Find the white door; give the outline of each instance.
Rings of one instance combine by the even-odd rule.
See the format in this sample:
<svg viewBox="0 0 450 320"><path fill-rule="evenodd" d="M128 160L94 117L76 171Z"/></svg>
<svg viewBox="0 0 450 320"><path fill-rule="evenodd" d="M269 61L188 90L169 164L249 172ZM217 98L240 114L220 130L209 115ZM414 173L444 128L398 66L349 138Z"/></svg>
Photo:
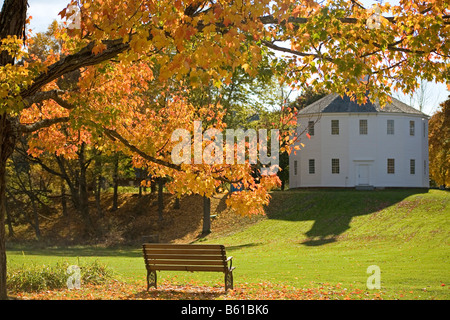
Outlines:
<svg viewBox="0 0 450 320"><path fill-rule="evenodd" d="M369 185L369 165L364 164L360 164L359 166L358 164L358 184L361 185Z"/></svg>

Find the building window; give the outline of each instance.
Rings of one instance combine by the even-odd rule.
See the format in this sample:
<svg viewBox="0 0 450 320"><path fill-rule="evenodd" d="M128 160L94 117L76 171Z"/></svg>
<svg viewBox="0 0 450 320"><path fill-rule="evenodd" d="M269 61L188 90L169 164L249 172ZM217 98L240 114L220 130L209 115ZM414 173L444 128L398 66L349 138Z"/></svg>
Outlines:
<svg viewBox="0 0 450 320"><path fill-rule="evenodd" d="M332 159L331 163L332 165L332 174L339 174L340 172L339 159Z"/></svg>
<svg viewBox="0 0 450 320"><path fill-rule="evenodd" d="M331 120L331 134L334 135L339 135L339 120Z"/></svg>
<svg viewBox="0 0 450 320"><path fill-rule="evenodd" d="M415 121L410 121L410 136L414 136L415 134Z"/></svg>
<svg viewBox="0 0 450 320"><path fill-rule="evenodd" d="M363 119L359 120L359 129L360 135L367 135L368 133L368 121L366 119Z"/></svg>
<svg viewBox="0 0 450 320"><path fill-rule="evenodd" d="M308 134L311 136L315 135L314 134L314 121L309 121L308 124Z"/></svg>
<svg viewBox="0 0 450 320"><path fill-rule="evenodd" d="M394 120L387 120L387 134L389 135L393 135L394 133Z"/></svg>
<svg viewBox="0 0 450 320"><path fill-rule="evenodd" d="M427 123L423 122L423 137L426 137L426 124Z"/></svg>
<svg viewBox="0 0 450 320"><path fill-rule="evenodd" d="M387 173L390 174L394 174L395 172L395 159L387 159Z"/></svg>
<svg viewBox="0 0 450 320"><path fill-rule="evenodd" d="M315 159L309 159L309 174L315 174Z"/></svg>
<svg viewBox="0 0 450 320"><path fill-rule="evenodd" d="M298 161L296 160L294 160L294 175L297 175L298 171Z"/></svg>
<svg viewBox="0 0 450 320"><path fill-rule="evenodd" d="M410 159L410 174L414 175L415 173L415 159Z"/></svg>

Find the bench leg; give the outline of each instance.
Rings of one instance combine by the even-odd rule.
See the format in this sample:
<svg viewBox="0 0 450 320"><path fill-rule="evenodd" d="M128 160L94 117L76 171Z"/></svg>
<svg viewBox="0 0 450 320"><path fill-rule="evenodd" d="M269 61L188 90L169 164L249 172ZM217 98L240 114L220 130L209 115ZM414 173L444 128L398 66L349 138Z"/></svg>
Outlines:
<svg viewBox="0 0 450 320"><path fill-rule="evenodd" d="M157 276L156 271L152 271L148 270L147 273L147 292L151 286L155 286L153 287L157 288Z"/></svg>
<svg viewBox="0 0 450 320"><path fill-rule="evenodd" d="M233 290L233 276L232 271L229 271L225 273L225 291L227 291L229 289Z"/></svg>

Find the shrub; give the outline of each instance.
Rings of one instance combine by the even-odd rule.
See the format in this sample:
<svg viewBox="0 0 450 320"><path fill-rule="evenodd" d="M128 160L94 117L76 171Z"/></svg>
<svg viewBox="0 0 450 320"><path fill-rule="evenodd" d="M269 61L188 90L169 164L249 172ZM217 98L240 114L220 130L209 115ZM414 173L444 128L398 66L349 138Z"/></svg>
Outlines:
<svg viewBox="0 0 450 320"><path fill-rule="evenodd" d="M70 265L67 261L62 263L57 263L53 266L44 265L28 264L16 269L8 270L8 276L7 280L8 290L15 292L32 292L67 288L67 281L70 275L67 271ZM92 284L96 285L104 283L113 278L113 273L111 269L95 260L95 261L86 264L80 265L81 285L86 284Z"/></svg>
<svg viewBox="0 0 450 320"><path fill-rule="evenodd" d="M112 279L114 274L112 270L105 265L100 263L96 260L90 264L84 265L86 266L81 266L81 277L82 283L87 283L96 285L98 284L102 284Z"/></svg>

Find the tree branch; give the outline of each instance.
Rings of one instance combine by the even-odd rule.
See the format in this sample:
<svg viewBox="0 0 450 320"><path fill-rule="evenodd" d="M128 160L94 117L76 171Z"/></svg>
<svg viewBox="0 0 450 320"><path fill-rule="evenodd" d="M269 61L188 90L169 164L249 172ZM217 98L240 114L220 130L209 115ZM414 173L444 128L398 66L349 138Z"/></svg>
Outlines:
<svg viewBox="0 0 450 320"><path fill-rule="evenodd" d="M168 162L164 160L158 159L154 157L149 155L138 148L132 144L126 139L116 131L103 127L103 131L111 140L115 141L116 139L118 140L129 149L137 154L143 158L154 163L174 169L178 171L181 171L181 167L172 163Z"/></svg>
<svg viewBox="0 0 450 320"><path fill-rule="evenodd" d="M57 176L64 178L64 175L61 173L56 171L48 166L44 164L42 160L38 158L30 156L26 151L21 148L16 148L16 151L21 155L27 159L27 160L40 165L41 167L50 173Z"/></svg>
<svg viewBox="0 0 450 320"><path fill-rule="evenodd" d="M35 94L31 96L24 98L23 100L26 106L29 107L33 104L35 103L39 103L46 100L53 99L57 96L60 91L61 90L54 89L54 90L38 92Z"/></svg>
<svg viewBox="0 0 450 320"><path fill-rule="evenodd" d="M261 43L267 47L277 51L286 52L284 53L289 53L300 56L305 57L310 56L314 56L315 58L319 58L320 56L314 53L305 53L282 47L276 45L268 41L262 40Z"/></svg>
<svg viewBox="0 0 450 320"><path fill-rule="evenodd" d="M42 73L35 78L32 85L31 85L20 93L20 94L24 100L36 94L41 87L60 77L69 72L74 71L82 67L94 65L98 64L104 61L108 60L129 49L130 47L128 43L124 43L122 39L118 39L114 40L105 40L101 42L106 45L106 49L100 53L94 54L92 51L95 45L95 41L91 41L88 45L76 53L67 56L49 66L46 72Z"/></svg>
<svg viewBox="0 0 450 320"><path fill-rule="evenodd" d="M24 101L27 107L31 107L32 104L41 102L47 100L53 100L57 103L62 107L69 110L76 108L76 106L71 104L60 97L60 95L65 93L65 91L56 89L48 91L38 92L31 96L24 99Z"/></svg>
<svg viewBox="0 0 450 320"><path fill-rule="evenodd" d="M68 117L56 117L58 118L44 119L42 120L32 124L20 124L19 129L21 132L26 133L30 133L38 130L44 128L48 127L54 124L65 122L67 122L71 119Z"/></svg>
<svg viewBox="0 0 450 320"><path fill-rule="evenodd" d="M51 98L56 102L62 107L68 110L71 110L76 108L76 106L68 102L63 99L58 95L54 96L56 97Z"/></svg>

